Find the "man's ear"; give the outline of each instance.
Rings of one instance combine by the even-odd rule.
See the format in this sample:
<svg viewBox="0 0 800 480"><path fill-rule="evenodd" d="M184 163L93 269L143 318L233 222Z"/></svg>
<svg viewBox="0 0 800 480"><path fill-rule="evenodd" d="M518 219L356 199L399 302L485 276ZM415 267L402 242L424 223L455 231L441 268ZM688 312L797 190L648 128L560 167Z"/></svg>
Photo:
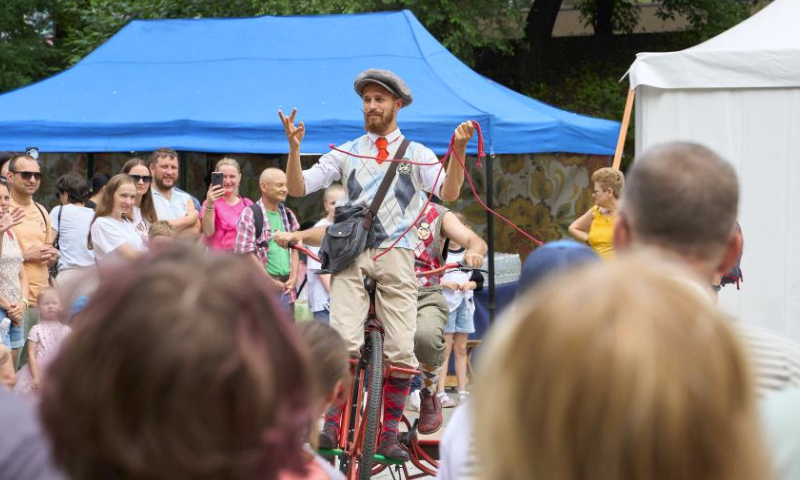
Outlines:
<svg viewBox="0 0 800 480"><path fill-rule="evenodd" d="M403 100L400 98L396 98L394 102L394 111L397 112L402 108L403 104Z"/></svg>
<svg viewBox="0 0 800 480"><path fill-rule="evenodd" d="M613 236L614 250L622 250L630 248L633 240L632 238L630 226L627 218L622 212L618 210L614 223Z"/></svg>
<svg viewBox="0 0 800 480"><path fill-rule="evenodd" d="M743 237L736 232L730 239L723 255L717 267L716 274L723 275L730 271L736 264L741 254L743 246Z"/></svg>

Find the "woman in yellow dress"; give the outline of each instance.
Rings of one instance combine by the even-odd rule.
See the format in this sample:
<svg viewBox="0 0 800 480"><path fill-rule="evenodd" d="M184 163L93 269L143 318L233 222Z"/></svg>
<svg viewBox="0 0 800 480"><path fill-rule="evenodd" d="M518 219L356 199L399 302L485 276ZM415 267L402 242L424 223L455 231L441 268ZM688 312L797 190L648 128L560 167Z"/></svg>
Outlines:
<svg viewBox="0 0 800 480"><path fill-rule="evenodd" d="M621 192L624 185L624 175L618 170L611 168L600 168L592 174L593 190L593 198L595 205L572 223L569 227L569 232L578 240L586 243L604 259L610 259L613 255L613 235L614 217Z"/></svg>

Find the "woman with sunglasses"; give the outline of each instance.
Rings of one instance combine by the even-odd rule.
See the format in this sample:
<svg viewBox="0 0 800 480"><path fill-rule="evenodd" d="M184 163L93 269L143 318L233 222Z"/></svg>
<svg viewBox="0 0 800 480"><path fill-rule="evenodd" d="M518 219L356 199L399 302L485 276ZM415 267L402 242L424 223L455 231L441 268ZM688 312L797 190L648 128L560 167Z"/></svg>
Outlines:
<svg viewBox="0 0 800 480"><path fill-rule="evenodd" d="M88 234L94 214L93 210L84 205L87 200L89 188L87 181L80 175L74 172L69 172L58 179L56 183L57 194L60 204L52 209L50 213L51 237L55 239L54 244L60 251L58 266L58 281L60 286L69 284L91 272L96 265L94 253L89 250L85 240Z"/></svg>
<svg viewBox="0 0 800 480"><path fill-rule="evenodd" d="M122 173L127 175L132 179L136 189L136 202L132 214L132 220L137 232L140 236L145 244L147 243L149 229L152 224L158 220L153 200L151 189L152 177L146 162L140 158L134 157L127 161L123 166Z"/></svg>
<svg viewBox="0 0 800 480"><path fill-rule="evenodd" d="M121 174L113 177L106 186L103 197L97 207L93 218L88 242L89 248L94 250L97 261L102 264L103 259L113 253L118 254L127 259L132 260L138 257L140 253L146 249L143 241L131 219L136 197L136 188L132 179L129 175Z"/></svg>
<svg viewBox="0 0 800 480"><path fill-rule="evenodd" d="M240 196L238 191L241 179L240 167L235 159L226 157L217 162L214 174L221 176L221 184L211 183L203 207L200 211L201 227L205 242L211 250L233 251L237 233L238 220L243 210L253 203L250 199Z"/></svg>

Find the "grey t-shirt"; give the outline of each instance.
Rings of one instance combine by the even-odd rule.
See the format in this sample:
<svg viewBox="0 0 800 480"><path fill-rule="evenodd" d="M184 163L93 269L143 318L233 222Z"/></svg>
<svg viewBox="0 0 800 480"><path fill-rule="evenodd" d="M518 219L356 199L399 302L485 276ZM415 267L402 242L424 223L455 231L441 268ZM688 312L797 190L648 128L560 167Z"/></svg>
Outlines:
<svg viewBox="0 0 800 480"><path fill-rule="evenodd" d="M33 405L25 403L0 386L0 429L2 433L0 437L0 476L5 479L24 480L67 480L66 476L57 471L52 464L50 446L41 428Z"/></svg>

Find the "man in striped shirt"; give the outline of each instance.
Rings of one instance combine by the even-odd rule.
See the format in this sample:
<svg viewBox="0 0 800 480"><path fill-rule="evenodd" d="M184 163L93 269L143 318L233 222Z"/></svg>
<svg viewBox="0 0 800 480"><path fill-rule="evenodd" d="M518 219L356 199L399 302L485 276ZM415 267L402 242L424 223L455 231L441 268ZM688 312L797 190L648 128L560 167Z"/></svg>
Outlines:
<svg viewBox="0 0 800 480"><path fill-rule="evenodd" d="M714 277L729 271L736 261L742 248L742 237L735 234L739 195L738 179L732 165L707 148L696 144L678 142L655 146L639 156L628 173L615 226L614 246L619 250L631 247L643 247L657 250L687 267L688 276L710 299L714 298L710 286ZM755 325L737 323L735 327L749 350L760 393L794 386L800 386L800 346L772 331Z"/></svg>

